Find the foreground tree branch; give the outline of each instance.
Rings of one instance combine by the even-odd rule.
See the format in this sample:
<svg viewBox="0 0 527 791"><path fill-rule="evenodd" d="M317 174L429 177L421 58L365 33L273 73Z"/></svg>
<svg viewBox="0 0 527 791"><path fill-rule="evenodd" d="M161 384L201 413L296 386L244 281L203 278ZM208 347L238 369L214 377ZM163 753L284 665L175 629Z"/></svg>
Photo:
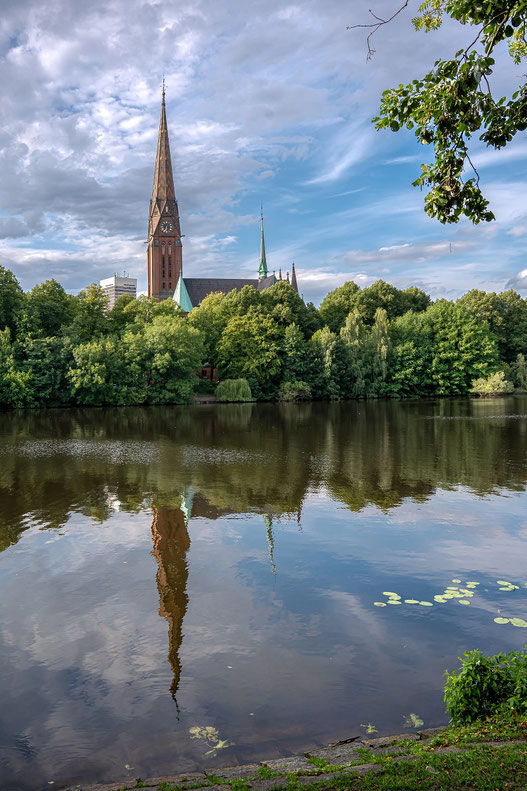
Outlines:
<svg viewBox="0 0 527 791"><path fill-rule="evenodd" d="M373 119L377 129L400 130L403 126L414 131L421 144L433 146L434 158L430 164L422 164L420 176L412 183L416 186L430 188L425 198L425 211L443 223L456 223L461 216L466 216L474 223L493 220L494 216L479 186L479 176L469 155L469 144L474 136L487 145L499 150L507 145L517 133L527 129L527 91L524 74L517 91L509 98L494 98L490 79L495 65L493 51L500 42L507 41L513 62L518 63L526 56L527 0L491 0L478 6L472 0L424 0L413 22L416 29L428 31L437 29L445 16L464 24L478 26L478 33L467 47L458 51L450 60L438 60L425 77L383 92L379 116ZM367 38L367 59L375 53L370 40L380 27L390 22L408 6L406 2L385 21L371 12L377 21L359 26L372 29ZM467 170L475 172L467 178Z"/></svg>

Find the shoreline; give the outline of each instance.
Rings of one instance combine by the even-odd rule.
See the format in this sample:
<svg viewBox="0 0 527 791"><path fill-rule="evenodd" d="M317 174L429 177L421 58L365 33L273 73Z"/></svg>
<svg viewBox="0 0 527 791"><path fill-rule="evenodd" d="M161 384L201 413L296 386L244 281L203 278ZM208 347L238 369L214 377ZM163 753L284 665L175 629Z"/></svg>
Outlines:
<svg viewBox="0 0 527 791"><path fill-rule="evenodd" d="M78 784L67 787L66 791L128 791L145 787L151 791L187 791L200 788L209 791L271 791L275 789L298 791L307 785L318 791L353 789L430 789L489 788L490 773L494 772L499 788L526 788L527 779L527 720L504 716L477 722L465 726L455 725L421 729L416 732L373 738L363 735L354 735L322 747L310 749L301 754L263 760L257 763L135 779L128 778L110 783ZM520 778L521 785L509 784L513 776ZM470 785L459 782L464 778L470 779Z"/></svg>

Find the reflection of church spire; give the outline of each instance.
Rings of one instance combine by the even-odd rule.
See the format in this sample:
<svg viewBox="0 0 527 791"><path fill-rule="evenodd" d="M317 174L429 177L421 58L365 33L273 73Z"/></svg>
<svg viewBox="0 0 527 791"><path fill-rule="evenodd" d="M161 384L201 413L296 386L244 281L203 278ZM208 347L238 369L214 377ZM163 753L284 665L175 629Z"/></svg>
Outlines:
<svg viewBox="0 0 527 791"><path fill-rule="evenodd" d="M173 674L173 681L170 688L171 694L175 701L181 672L181 665L179 657L179 651L182 640L182 624L188 603L186 588L188 573L186 554L190 546L190 540L186 525L188 520L183 510L165 507L154 507L154 516L152 524L153 553L158 565L156 578L160 599L159 614L169 622L169 649L168 658Z"/></svg>
<svg viewBox="0 0 527 791"><path fill-rule="evenodd" d="M270 515L264 514L264 522L266 526L267 535L267 539L269 547L269 554L271 569L274 575L276 572L276 567L274 563L274 539L272 529L272 516Z"/></svg>

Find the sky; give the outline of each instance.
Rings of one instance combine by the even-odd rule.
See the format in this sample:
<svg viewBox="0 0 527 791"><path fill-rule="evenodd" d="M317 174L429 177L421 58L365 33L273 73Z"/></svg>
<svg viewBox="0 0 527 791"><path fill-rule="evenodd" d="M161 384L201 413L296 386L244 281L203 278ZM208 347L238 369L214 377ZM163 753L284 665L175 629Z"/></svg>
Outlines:
<svg viewBox="0 0 527 791"><path fill-rule="evenodd" d="M399 0L303 0L296 4L281 0L83 0L1 0L0 39L0 264L13 270L24 289L54 277L71 293L116 272L137 277L139 291L146 289L146 235L153 176L163 74L166 80L167 112L175 183L181 217L184 276L256 277L259 257L259 213L263 203L268 267L286 274L294 260L301 294L317 304L328 291L352 279L363 287L381 278L401 288L416 284L435 297L455 298L473 287L495 292L514 287L527 297L527 132L522 132L500 153L474 143L473 156L497 221L474 226L468 221L444 227L423 212L424 193L412 186L423 162L431 162L430 152L409 132L377 132L370 120L377 114L382 91L426 73L438 57L445 58L473 39L474 31L451 21L434 33L415 32L411 24L418 0L376 35L374 59L366 61L365 31L346 26L369 21L370 6L379 16L391 16ZM503 46L497 51L494 81L496 93L509 94L523 81L524 66L514 66Z"/></svg>

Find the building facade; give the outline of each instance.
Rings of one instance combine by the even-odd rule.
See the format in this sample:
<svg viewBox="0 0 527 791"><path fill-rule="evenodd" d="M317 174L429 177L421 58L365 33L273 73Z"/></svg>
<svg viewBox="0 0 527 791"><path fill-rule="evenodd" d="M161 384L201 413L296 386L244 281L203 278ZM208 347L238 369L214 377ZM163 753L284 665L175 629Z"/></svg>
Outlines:
<svg viewBox="0 0 527 791"><path fill-rule="evenodd" d="M158 138L152 198L150 204L147 249L147 269L148 295L158 300L173 298L184 312L189 312L199 305L208 294L215 292L228 293L234 289L240 290L248 284L261 291L273 285L282 278L281 270L277 279L274 271L270 276L267 266L264 235L263 212L261 212L261 229L260 258L257 277L253 279L231 278L183 278L182 245L178 205L175 194L165 107L165 89L163 85L160 125ZM298 289L294 263L293 263L290 284L298 294Z"/></svg>
<svg viewBox="0 0 527 791"><path fill-rule="evenodd" d="M109 299L109 309L113 308L117 299L121 296L127 294L131 296L135 299L137 295L137 279L126 276L121 276L114 274L113 276L100 281L100 285L103 290Z"/></svg>

